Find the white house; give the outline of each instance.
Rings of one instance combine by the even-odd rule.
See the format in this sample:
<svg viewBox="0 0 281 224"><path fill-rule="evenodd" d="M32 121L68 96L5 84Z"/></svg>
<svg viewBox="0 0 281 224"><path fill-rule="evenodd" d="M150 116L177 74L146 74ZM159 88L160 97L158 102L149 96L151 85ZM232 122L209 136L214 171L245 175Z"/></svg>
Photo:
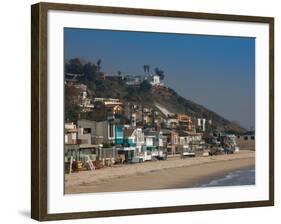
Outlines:
<svg viewBox="0 0 281 224"><path fill-rule="evenodd" d="M164 85L160 78L160 76L155 74L156 75L152 75L152 80L150 82L151 85L154 86L163 86Z"/></svg>
<svg viewBox="0 0 281 224"><path fill-rule="evenodd" d="M179 123L178 119L174 118L168 118L166 121L167 128L176 128L179 124Z"/></svg>
<svg viewBox="0 0 281 224"><path fill-rule="evenodd" d="M70 123L65 123L65 144L76 144L77 142L77 129L76 125L72 122Z"/></svg>
<svg viewBox="0 0 281 224"><path fill-rule="evenodd" d="M76 125L72 122L68 123L65 123L65 130L68 130L66 131L71 130L76 130Z"/></svg>
<svg viewBox="0 0 281 224"><path fill-rule="evenodd" d="M141 128L137 128L135 132L136 138L136 146L137 152L141 152L142 146L142 144L143 146L145 142L144 135L144 134Z"/></svg>
<svg viewBox="0 0 281 224"><path fill-rule="evenodd" d="M182 145L188 145L190 143L191 139L191 137L189 136L179 136L179 144Z"/></svg>
<svg viewBox="0 0 281 224"><path fill-rule="evenodd" d="M206 129L206 119L204 118L198 118L198 126L204 133Z"/></svg>

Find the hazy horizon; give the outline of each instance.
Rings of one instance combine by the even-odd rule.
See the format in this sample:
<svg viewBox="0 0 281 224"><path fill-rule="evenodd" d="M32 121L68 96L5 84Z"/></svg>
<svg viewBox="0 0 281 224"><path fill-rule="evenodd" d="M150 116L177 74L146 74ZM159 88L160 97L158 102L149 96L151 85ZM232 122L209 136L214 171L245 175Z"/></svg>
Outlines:
<svg viewBox="0 0 281 224"><path fill-rule="evenodd" d="M65 59L80 58L95 63L98 59L102 59L101 68L104 73L116 74L119 69L123 74L138 75L143 75L143 64L149 64L151 73L157 67L165 71L165 77L164 81L165 85L171 87L182 96L204 106L231 121L236 121L246 128L255 127L255 38L215 36L182 34L171 34L140 32L120 31L113 31L89 29L64 28Z"/></svg>

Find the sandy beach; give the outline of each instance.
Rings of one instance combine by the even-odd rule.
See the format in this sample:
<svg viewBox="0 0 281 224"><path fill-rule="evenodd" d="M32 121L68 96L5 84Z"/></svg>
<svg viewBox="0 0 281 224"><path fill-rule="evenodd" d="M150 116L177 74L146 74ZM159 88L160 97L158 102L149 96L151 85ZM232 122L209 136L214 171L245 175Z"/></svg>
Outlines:
<svg viewBox="0 0 281 224"><path fill-rule="evenodd" d="M91 171L85 171L77 173L67 174L65 176L65 193L68 194L84 193L107 192L134 191L143 190L147 190L179 188L185 188L195 186L217 176L223 175L235 170L247 169L255 167L255 151L242 150L238 153L229 155L220 155L209 157L198 157L181 159L178 157L170 158L165 161L153 161L149 162L108 167L103 169Z"/></svg>

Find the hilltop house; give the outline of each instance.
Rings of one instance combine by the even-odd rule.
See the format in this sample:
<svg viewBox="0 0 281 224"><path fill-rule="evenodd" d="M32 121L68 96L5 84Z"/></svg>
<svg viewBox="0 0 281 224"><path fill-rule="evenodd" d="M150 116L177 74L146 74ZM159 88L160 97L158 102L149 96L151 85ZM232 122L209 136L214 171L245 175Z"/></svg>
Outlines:
<svg viewBox="0 0 281 224"><path fill-rule="evenodd" d="M134 86L139 86L142 82L146 80L147 81L153 86L164 86L163 80L161 80L160 76L156 74L150 75L152 74L145 74L141 76L142 75L133 76L135 75L127 75L124 77L124 81L125 81L127 85Z"/></svg>
<svg viewBox="0 0 281 224"><path fill-rule="evenodd" d="M132 86L138 86L143 82L143 78L144 77L140 76L127 75L124 77L124 81L125 81L127 85Z"/></svg>
<svg viewBox="0 0 281 224"><path fill-rule="evenodd" d="M150 79L150 84L153 86L163 86L164 84L160 78L160 76L156 74L154 75L152 75Z"/></svg>
<svg viewBox="0 0 281 224"><path fill-rule="evenodd" d="M109 74L107 73L103 75L103 79L105 80L116 81L121 81L123 79L122 75L116 74Z"/></svg>

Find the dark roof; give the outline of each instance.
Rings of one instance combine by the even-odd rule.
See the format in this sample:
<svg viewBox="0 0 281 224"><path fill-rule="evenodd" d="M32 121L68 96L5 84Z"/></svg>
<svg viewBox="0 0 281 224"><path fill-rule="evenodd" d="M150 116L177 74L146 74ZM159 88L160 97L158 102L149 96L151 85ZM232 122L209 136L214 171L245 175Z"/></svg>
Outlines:
<svg viewBox="0 0 281 224"><path fill-rule="evenodd" d="M169 134L174 131L171 130L169 129L161 129L161 132L164 134Z"/></svg>
<svg viewBox="0 0 281 224"><path fill-rule="evenodd" d="M85 75L83 74L69 73L68 73L66 73L67 76L76 77L81 77Z"/></svg>
<svg viewBox="0 0 281 224"><path fill-rule="evenodd" d="M135 128L125 128L124 131L124 137L130 137L133 133L135 130Z"/></svg>
<svg viewBox="0 0 281 224"><path fill-rule="evenodd" d="M184 131L179 131L178 134L180 136L189 136L190 134L188 132Z"/></svg>

